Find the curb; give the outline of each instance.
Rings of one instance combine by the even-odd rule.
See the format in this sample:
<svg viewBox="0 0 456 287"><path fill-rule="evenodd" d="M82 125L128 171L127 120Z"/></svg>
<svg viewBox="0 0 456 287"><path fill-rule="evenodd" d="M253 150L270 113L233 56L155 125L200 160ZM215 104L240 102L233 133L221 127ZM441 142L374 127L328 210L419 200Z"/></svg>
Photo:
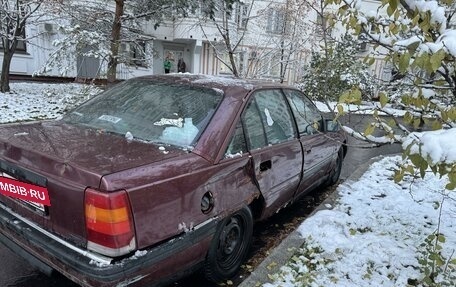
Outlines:
<svg viewBox="0 0 456 287"><path fill-rule="evenodd" d="M261 286L266 283L271 282L267 274L274 274L279 272L281 267L287 263L294 254L296 249L304 244L305 240L296 229L288 236L276 247L272 251L260 264L238 287L252 287ZM387 156L382 155L370 159L370 160L358 167L345 181L356 181L364 174L373 163L382 159ZM337 203L339 196L337 190L321 203L308 217L310 217L321 210L332 209Z"/></svg>

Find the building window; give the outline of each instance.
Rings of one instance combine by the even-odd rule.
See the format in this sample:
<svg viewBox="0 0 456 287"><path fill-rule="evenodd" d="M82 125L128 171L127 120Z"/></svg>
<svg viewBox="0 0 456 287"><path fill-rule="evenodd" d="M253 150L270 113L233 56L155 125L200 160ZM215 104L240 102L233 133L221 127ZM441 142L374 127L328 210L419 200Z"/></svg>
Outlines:
<svg viewBox="0 0 456 287"><path fill-rule="evenodd" d="M238 26L238 28L242 29L246 29L247 27L248 20L249 16L249 8L250 4L242 3L238 3L236 11L236 22Z"/></svg>
<svg viewBox="0 0 456 287"><path fill-rule="evenodd" d="M22 39L25 39L25 30L24 30L17 43L16 51L19 52L26 52L26 41ZM3 41L0 41L0 50L3 51L4 49L3 45Z"/></svg>
<svg viewBox="0 0 456 287"><path fill-rule="evenodd" d="M147 67L146 54L146 42L144 41L134 41L136 42L130 44L129 47L129 58L128 63L132 65L143 67Z"/></svg>
<svg viewBox="0 0 456 287"><path fill-rule="evenodd" d="M265 56L261 58L260 65L260 73L261 77L266 78L279 78L280 76L281 59L281 55L280 52L270 51L267 53L265 53Z"/></svg>
<svg viewBox="0 0 456 287"><path fill-rule="evenodd" d="M199 11L196 11L196 15L200 15L205 17L209 17L211 19L222 19L226 17L226 19L231 20L232 18L233 11L232 10L232 6L227 4L225 1L221 0L215 0L210 2L202 1L199 2Z"/></svg>
<svg viewBox="0 0 456 287"><path fill-rule="evenodd" d="M230 61L229 54L226 52L222 54L219 54L219 59L220 66L219 73L222 74L232 74L232 72L228 65L232 64L231 63Z"/></svg>
<svg viewBox="0 0 456 287"><path fill-rule="evenodd" d="M268 10L266 31L269 33L279 34L284 32L285 18L285 12L281 9L275 9L271 8Z"/></svg>
<svg viewBox="0 0 456 287"><path fill-rule="evenodd" d="M246 68L245 65L246 57L246 53L247 52L243 51L239 53L239 64L238 71L240 75L244 75L245 73Z"/></svg>

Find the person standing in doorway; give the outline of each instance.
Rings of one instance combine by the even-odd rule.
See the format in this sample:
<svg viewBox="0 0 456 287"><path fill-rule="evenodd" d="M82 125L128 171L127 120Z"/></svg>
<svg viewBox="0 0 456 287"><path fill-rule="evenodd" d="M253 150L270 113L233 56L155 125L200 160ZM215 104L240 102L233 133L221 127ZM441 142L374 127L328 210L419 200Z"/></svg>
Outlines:
<svg viewBox="0 0 456 287"><path fill-rule="evenodd" d="M164 68L165 74L168 74L170 72L171 66L171 62L169 56L167 56L164 61Z"/></svg>
<svg viewBox="0 0 456 287"><path fill-rule="evenodd" d="M178 63L178 72L181 73L185 73L186 69L186 65L182 58L179 58Z"/></svg>

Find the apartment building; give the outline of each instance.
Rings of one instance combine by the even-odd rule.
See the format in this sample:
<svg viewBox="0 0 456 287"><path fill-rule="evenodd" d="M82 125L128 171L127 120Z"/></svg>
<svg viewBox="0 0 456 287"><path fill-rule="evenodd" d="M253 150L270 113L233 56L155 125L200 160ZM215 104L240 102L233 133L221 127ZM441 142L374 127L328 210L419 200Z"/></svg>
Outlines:
<svg viewBox="0 0 456 287"><path fill-rule="evenodd" d="M117 79L124 79L143 75L165 73L165 62L170 63L169 72L184 72L218 75L225 75L234 73L230 56L234 59L236 71L241 77L254 78L293 83L301 77L304 64L309 61L312 50L318 49L321 40L323 20L306 2L295 0L245 0L228 9L223 6L223 2L219 3L213 19L204 16L204 7L187 17L174 16L157 27L151 22L145 21L141 27L148 40L132 45L124 42L120 52L128 56L128 60L120 62L117 69ZM50 20L39 24L27 26L25 32L28 36L33 35L27 43L20 43L11 65L11 74L32 75L46 64L50 55L55 48L53 42L63 37L61 26L69 23ZM101 78L106 77L107 62L101 58L92 57L76 54L68 59L62 59L67 65L65 76L80 78ZM58 76L63 75L58 68L49 68L43 75ZM374 9L380 2L372 0L365 0L367 9ZM375 68L377 73L382 73L383 65ZM227 49L227 39L231 43ZM179 63L185 63L184 69ZM368 46L363 53L368 53Z"/></svg>

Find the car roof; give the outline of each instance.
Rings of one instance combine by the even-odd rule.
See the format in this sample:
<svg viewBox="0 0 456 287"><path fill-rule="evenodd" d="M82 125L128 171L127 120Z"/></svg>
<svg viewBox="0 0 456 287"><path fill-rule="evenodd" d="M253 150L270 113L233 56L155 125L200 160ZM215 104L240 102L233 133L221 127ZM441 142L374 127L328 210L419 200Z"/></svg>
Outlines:
<svg viewBox="0 0 456 287"><path fill-rule="evenodd" d="M139 78L162 82L167 82L175 84L182 84L205 87L223 91L225 95L244 97L246 93L255 89L277 87L275 88L286 87L291 88L291 87L278 83L268 82L261 80L243 79L230 76L219 76L198 74L182 73L173 73L169 74L145 76Z"/></svg>

